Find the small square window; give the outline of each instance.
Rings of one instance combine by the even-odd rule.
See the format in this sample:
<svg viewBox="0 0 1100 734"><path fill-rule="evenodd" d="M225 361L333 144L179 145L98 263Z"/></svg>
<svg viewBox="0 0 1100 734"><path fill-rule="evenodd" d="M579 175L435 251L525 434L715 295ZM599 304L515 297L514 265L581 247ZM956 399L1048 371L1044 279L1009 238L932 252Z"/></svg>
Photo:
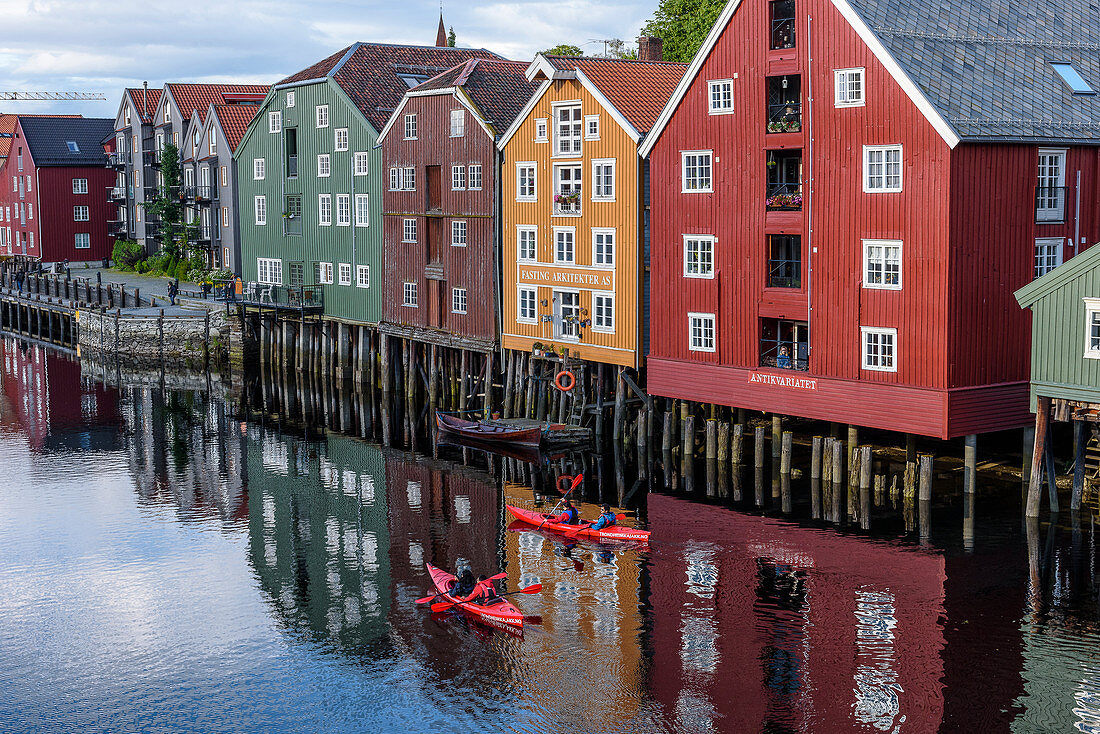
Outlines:
<svg viewBox="0 0 1100 734"><path fill-rule="evenodd" d="M408 114L404 116L404 139L410 140L417 139L417 114Z"/></svg>
<svg viewBox="0 0 1100 734"><path fill-rule="evenodd" d="M890 193L902 191L902 145L890 145L888 146L864 146L864 193Z"/></svg>
<svg viewBox="0 0 1100 734"><path fill-rule="evenodd" d="M722 80L708 81L708 113L712 115L717 114L728 114L734 111L732 92L733 83L732 79L726 79Z"/></svg>
<svg viewBox="0 0 1100 734"><path fill-rule="evenodd" d="M325 128L329 126L329 112L328 105L319 105L315 107L315 118L316 128Z"/></svg>
<svg viewBox="0 0 1100 734"><path fill-rule="evenodd" d="M348 263L340 263L338 268L339 278L339 285L344 286L350 286L352 281L352 266Z"/></svg>
<svg viewBox="0 0 1100 734"><path fill-rule="evenodd" d="M585 140L600 140L600 119L599 115L588 115L584 117L584 134Z"/></svg>
<svg viewBox="0 0 1100 734"><path fill-rule="evenodd" d="M861 327L862 351L862 365L864 370L896 372L896 345L897 329L866 327Z"/></svg>
<svg viewBox="0 0 1100 734"><path fill-rule="evenodd" d="M714 278L714 260L715 238L710 235L684 235L684 276L691 278Z"/></svg>
<svg viewBox="0 0 1100 734"><path fill-rule="evenodd" d="M403 300L402 305L408 307L418 307L417 296L417 282L403 282Z"/></svg>
<svg viewBox="0 0 1100 734"><path fill-rule="evenodd" d="M295 91L286 91L286 102L285 106L292 109L295 105L296 99L296 95Z"/></svg>
<svg viewBox="0 0 1100 734"><path fill-rule="evenodd" d="M545 118L539 118L535 120L535 142L548 142L548 120Z"/></svg>
<svg viewBox="0 0 1100 734"><path fill-rule="evenodd" d="M451 226L452 235L451 242L452 246L463 247L467 245L467 221L452 221Z"/></svg>
<svg viewBox="0 0 1100 734"><path fill-rule="evenodd" d="M361 288L370 288L370 269L368 265L358 265L356 269L357 273L356 287Z"/></svg>
<svg viewBox="0 0 1100 734"><path fill-rule="evenodd" d="M402 241L406 243L417 243L417 219L403 219L403 236Z"/></svg>
<svg viewBox="0 0 1100 734"><path fill-rule="evenodd" d="M467 290L464 288L452 288L452 312L458 314L467 314Z"/></svg>
<svg viewBox="0 0 1100 734"><path fill-rule="evenodd" d="M703 193L712 191L712 151L682 151L681 155L682 159L682 193Z"/></svg>
<svg viewBox="0 0 1100 734"><path fill-rule="evenodd" d="M72 189L74 194L88 194L88 179L84 178L76 178L72 180Z"/></svg>
<svg viewBox="0 0 1100 734"><path fill-rule="evenodd" d="M337 128L334 132L334 151L347 151L349 146L349 133L348 128Z"/></svg>
<svg viewBox="0 0 1100 734"><path fill-rule="evenodd" d="M535 323L537 318L537 310L536 306L537 292L534 288L521 287L518 289L517 308L517 321L524 323Z"/></svg>
<svg viewBox="0 0 1100 734"><path fill-rule="evenodd" d="M901 290L902 285L901 275L902 261L902 242L891 240L863 240L863 270L864 274L863 287L868 288Z"/></svg>
<svg viewBox="0 0 1100 734"><path fill-rule="evenodd" d="M450 137L460 137L464 136L465 126L465 114L463 109L455 109L450 111Z"/></svg>
<svg viewBox="0 0 1100 734"><path fill-rule="evenodd" d="M849 69L839 69L834 71L834 103L835 107L848 107L861 106L865 104L864 95L864 68L853 68Z"/></svg>
<svg viewBox="0 0 1100 734"><path fill-rule="evenodd" d="M716 352L715 339L715 315L707 313L688 313L689 325L689 351Z"/></svg>

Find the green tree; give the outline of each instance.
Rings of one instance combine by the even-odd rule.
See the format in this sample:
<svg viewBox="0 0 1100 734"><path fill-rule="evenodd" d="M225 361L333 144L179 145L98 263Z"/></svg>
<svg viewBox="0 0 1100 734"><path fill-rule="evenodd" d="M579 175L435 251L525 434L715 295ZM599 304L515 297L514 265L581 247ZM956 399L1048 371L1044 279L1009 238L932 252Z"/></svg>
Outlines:
<svg viewBox="0 0 1100 734"><path fill-rule="evenodd" d="M449 28L447 40L447 45L450 47L456 47L456 35L453 26Z"/></svg>
<svg viewBox="0 0 1100 734"><path fill-rule="evenodd" d="M661 0L653 17L642 28L642 34L662 38L664 59L669 61L690 62L699 49L726 3L725 0Z"/></svg>
<svg viewBox="0 0 1100 734"><path fill-rule="evenodd" d="M160 153L160 175L153 194L144 204L148 222L151 216L155 217L154 221L160 221L155 237L161 246L161 251L175 257L188 254L189 244L189 226L182 222L183 208L180 195L181 177L178 148L169 142Z"/></svg>
<svg viewBox="0 0 1100 734"><path fill-rule="evenodd" d="M583 54L580 48L574 45L568 44L560 44L556 46L541 52L546 55L573 56L582 56Z"/></svg>

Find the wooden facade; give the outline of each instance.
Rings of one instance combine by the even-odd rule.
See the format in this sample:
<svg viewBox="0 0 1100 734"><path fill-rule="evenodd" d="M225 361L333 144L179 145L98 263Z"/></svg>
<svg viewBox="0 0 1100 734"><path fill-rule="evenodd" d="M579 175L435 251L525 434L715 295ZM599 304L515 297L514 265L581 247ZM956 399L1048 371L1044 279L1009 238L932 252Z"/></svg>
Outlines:
<svg viewBox="0 0 1100 734"><path fill-rule="evenodd" d="M652 394L947 438L1026 425L1028 323L1011 306L1012 291L1035 277L1040 241L1061 237L1054 260L1100 235L1090 206L1073 202L1097 201L1095 148L961 141L883 49L875 45L845 2L732 0L642 150L650 159L652 211L652 303L648 389ZM1036 183L1040 148L1065 151L1061 217L1038 217ZM899 156L898 181L869 182L868 156ZM708 182L689 181L684 167L701 152L712 167ZM841 93L838 78L846 70L859 73L860 93L854 102ZM789 8L788 34L776 38L776 6ZM691 262L700 245L711 253L712 264Z"/></svg>

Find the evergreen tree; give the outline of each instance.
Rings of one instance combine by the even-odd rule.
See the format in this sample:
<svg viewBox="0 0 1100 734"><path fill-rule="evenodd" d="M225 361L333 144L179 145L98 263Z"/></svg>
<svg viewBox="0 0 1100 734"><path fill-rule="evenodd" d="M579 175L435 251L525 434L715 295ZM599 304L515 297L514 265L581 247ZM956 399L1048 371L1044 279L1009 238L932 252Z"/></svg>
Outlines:
<svg viewBox="0 0 1100 734"><path fill-rule="evenodd" d="M156 236L162 251L176 257L187 253L188 245L188 226L182 223L183 206L181 202L180 189L181 178L178 148L169 142L160 153L160 170L159 183L152 197L144 203L148 221L151 215L159 220L159 226Z"/></svg>
<svg viewBox="0 0 1100 734"><path fill-rule="evenodd" d="M671 61L690 62L702 44L725 5L725 0L661 0L653 17L642 28L642 34L662 38L664 59Z"/></svg>
<svg viewBox="0 0 1100 734"><path fill-rule="evenodd" d="M449 28L447 40L447 45L450 47L456 47L456 35L453 26Z"/></svg>

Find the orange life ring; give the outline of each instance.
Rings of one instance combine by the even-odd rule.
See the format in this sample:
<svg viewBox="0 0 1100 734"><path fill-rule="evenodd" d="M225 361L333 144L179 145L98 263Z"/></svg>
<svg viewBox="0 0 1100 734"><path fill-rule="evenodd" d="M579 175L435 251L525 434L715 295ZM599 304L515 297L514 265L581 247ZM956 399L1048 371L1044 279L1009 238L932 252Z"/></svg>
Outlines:
<svg viewBox="0 0 1100 734"><path fill-rule="evenodd" d="M558 477L557 484L557 488L560 493L564 494L569 488L574 477L567 475L563 475Z"/></svg>
<svg viewBox="0 0 1100 734"><path fill-rule="evenodd" d="M555 376L555 383L559 390L566 392L570 391L575 385L575 377L571 371L566 370L562 370Z"/></svg>

